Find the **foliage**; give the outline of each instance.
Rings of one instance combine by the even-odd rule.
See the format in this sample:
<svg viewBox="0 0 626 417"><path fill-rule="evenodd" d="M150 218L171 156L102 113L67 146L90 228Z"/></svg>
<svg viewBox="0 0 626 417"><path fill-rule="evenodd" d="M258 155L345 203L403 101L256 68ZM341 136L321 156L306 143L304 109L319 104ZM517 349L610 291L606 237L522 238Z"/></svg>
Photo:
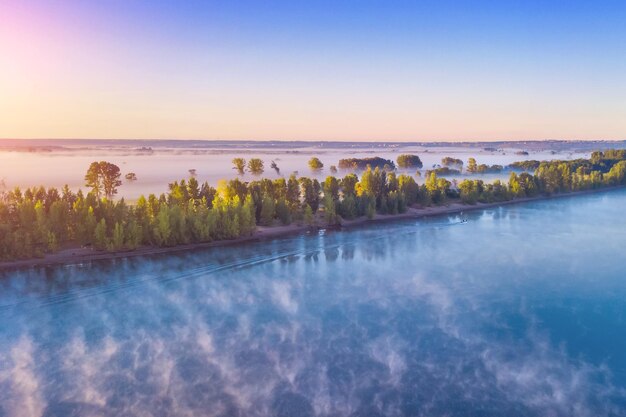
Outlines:
<svg viewBox="0 0 626 417"><path fill-rule="evenodd" d="M246 160L243 158L234 158L232 161L233 165L234 165L233 169L236 169L239 175L243 175L245 171L246 164Z"/></svg>
<svg viewBox="0 0 626 417"><path fill-rule="evenodd" d="M469 158L467 168L467 173L477 173L481 174L490 173L499 173L503 171L504 167L500 165L494 165L488 166L490 165L482 164L478 165L475 158Z"/></svg>
<svg viewBox="0 0 626 417"><path fill-rule="evenodd" d="M540 161L534 160L523 160L525 161L520 161L514 162L508 165L508 168L512 170L525 171L534 171L539 167L540 163Z"/></svg>
<svg viewBox="0 0 626 417"><path fill-rule="evenodd" d="M390 160L385 159L378 157L369 157L367 158L352 158L340 159L337 166L341 169L363 170L368 167L384 169L386 165L392 169L395 169L395 164Z"/></svg>
<svg viewBox="0 0 626 417"><path fill-rule="evenodd" d="M422 168L423 165L421 159L416 155L406 154L402 154L397 157L397 163L398 167L403 168Z"/></svg>
<svg viewBox="0 0 626 417"><path fill-rule="evenodd" d="M480 174L491 173L499 173L503 170L503 166L501 165L492 165L490 166L485 164L481 164L476 167L476 171L475 172Z"/></svg>
<svg viewBox="0 0 626 417"><path fill-rule="evenodd" d="M461 159L458 159L450 157L444 157L441 162L444 167L462 167L464 163Z"/></svg>
<svg viewBox="0 0 626 417"><path fill-rule="evenodd" d="M426 170L426 176L428 176L432 173L434 173L439 176L458 175L460 175L462 171L455 169L450 168L446 166L444 167L437 168L430 170Z"/></svg>
<svg viewBox="0 0 626 417"><path fill-rule="evenodd" d="M342 219L352 219L362 216L373 217L377 214L400 214L413 205L445 204L452 199L458 198L466 204L485 203L605 187L626 185L626 151L608 151L592 153L592 159L541 161L534 172L511 172L507 184L497 180L488 184L479 179L464 179L457 186L429 171L422 186L411 176L369 167L359 176L351 173L340 179L329 175L321 185L316 179L291 176L287 179L261 179L245 183L238 178L219 182L217 189L206 183L201 184L194 178L169 183L167 193L140 197L134 205L129 205L122 199L114 202L110 186L115 183L116 170L110 169L113 181L100 179L101 167L108 168L98 162L91 165L89 175L90 193L72 192L67 185L61 189L38 187L22 190L18 188L0 194L0 261L37 257L70 245L82 245L110 251L131 250L141 246L168 246L235 238L252 234L257 224L272 225L278 219L283 225L299 219L310 225L315 224L315 213L322 207L325 223L336 224Z"/></svg>
<svg viewBox="0 0 626 417"><path fill-rule="evenodd" d="M259 175L263 173L264 171L264 164L262 160L258 158L253 158L248 161L247 165L248 171L255 175Z"/></svg>
<svg viewBox="0 0 626 417"><path fill-rule="evenodd" d="M120 179L121 175L120 169L117 165L104 161L92 162L85 176L85 186L91 188L93 193L99 198L102 195L110 199L117 193L117 189L122 183Z"/></svg>
<svg viewBox="0 0 626 417"><path fill-rule="evenodd" d="M322 169L324 165L319 158L315 157L312 157L308 162L309 167L313 170L320 170Z"/></svg>

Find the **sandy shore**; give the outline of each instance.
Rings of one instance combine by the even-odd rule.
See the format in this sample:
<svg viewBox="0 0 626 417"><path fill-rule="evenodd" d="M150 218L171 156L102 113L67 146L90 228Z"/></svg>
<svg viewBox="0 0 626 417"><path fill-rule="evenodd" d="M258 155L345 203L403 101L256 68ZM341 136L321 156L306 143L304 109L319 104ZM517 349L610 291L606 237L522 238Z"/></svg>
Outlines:
<svg viewBox="0 0 626 417"><path fill-rule="evenodd" d="M309 226L295 223L287 226L258 227L253 235L230 240L225 240L168 247L154 247L150 246L142 247L132 251L121 251L113 252L99 251L89 248L68 248L46 255L42 258L38 258L6 262L0 262L0 271L12 270L26 268L87 263L92 261L116 259L140 256L182 252L197 249L246 243L255 242L304 233L313 230L326 229L330 226L323 225ZM340 226L329 227L339 229L357 227L373 223L453 214L463 212L480 210L502 206L544 200L571 197L593 193L608 192L624 188L622 187L614 187L601 189L519 199L494 203L478 203L474 205L464 204L457 202L444 206L434 206L422 208L411 207L404 213L396 215L384 215L376 214L371 220L364 217L352 220L343 220ZM317 223L321 224L321 220Z"/></svg>

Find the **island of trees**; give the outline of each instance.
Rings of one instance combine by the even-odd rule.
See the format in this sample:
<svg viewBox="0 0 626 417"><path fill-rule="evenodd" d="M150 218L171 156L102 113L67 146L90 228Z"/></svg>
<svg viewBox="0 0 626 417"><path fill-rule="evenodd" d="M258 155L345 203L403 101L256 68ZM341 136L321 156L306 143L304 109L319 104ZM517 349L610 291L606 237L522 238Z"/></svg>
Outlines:
<svg viewBox="0 0 626 417"><path fill-rule="evenodd" d="M464 162L460 159L449 157L446 157L442 158L442 165L445 167L458 167L462 168L464 164Z"/></svg>
<svg viewBox="0 0 626 417"><path fill-rule="evenodd" d="M370 166L372 169L379 168L379 169L394 170L395 169L395 165L393 161L386 159L378 157L370 157L366 158L352 158L340 159L337 166L341 169L350 170L363 170Z"/></svg>
<svg viewBox="0 0 626 417"><path fill-rule="evenodd" d="M533 172L511 172L507 183L499 180L487 184L479 179L465 179L456 185L431 171L419 185L412 176L395 172L391 161L380 158L369 158L376 166L367 166L360 176L350 173L341 178L329 175L323 182L310 178L293 176L271 180L266 178L245 182L237 178L221 181L215 188L206 183L200 184L195 177L170 183L166 193L141 197L133 204L113 199L121 183L119 167L104 161L91 163L85 177L86 191L73 192L67 185L61 189L37 187L22 190L18 188L0 193L0 261L39 257L62 248L86 246L109 251L132 250L142 246L168 246L237 238L254 234L257 225L270 226L295 222L311 225L317 222L333 225L340 223L342 219L371 218L377 213L391 215L405 212L410 207L437 205L458 201L468 204L497 202L551 194L626 185L626 150L611 150L603 152L594 152L590 159L542 161ZM242 161L233 162L237 170L246 168L257 173L264 165ZM356 160L342 160L352 168Z"/></svg>
<svg viewBox="0 0 626 417"><path fill-rule="evenodd" d="M313 170L316 171L321 170L324 166L324 165L319 158L315 157L312 157L308 162L309 167Z"/></svg>
<svg viewBox="0 0 626 417"><path fill-rule="evenodd" d="M421 159L416 155L406 154L402 154L397 157L397 161L398 167L403 168L422 168L423 166Z"/></svg>
<svg viewBox="0 0 626 417"><path fill-rule="evenodd" d="M427 176L431 174L432 173L434 173L439 176L445 176L460 175L461 171L460 170L451 168L447 166L436 168L430 170L426 170L426 174Z"/></svg>

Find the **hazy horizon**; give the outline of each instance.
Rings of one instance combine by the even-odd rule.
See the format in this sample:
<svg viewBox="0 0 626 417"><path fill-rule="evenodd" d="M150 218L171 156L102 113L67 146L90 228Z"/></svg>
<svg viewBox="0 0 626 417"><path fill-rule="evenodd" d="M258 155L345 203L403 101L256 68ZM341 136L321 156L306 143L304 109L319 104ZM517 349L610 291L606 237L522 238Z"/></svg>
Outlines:
<svg viewBox="0 0 626 417"><path fill-rule="evenodd" d="M535 139L516 139L512 140L502 139L483 139L477 138L470 140L455 139L409 140L390 140L362 139L358 140L336 139L271 139L237 138L230 139L220 138L127 138L88 137L0 137L0 141L126 141L130 142L135 141L150 142L148 141L163 142L171 141L182 142L258 142L263 143L278 142L291 143L295 142L310 143L361 143L384 144L410 144L414 143L421 144L427 144L444 143L448 144L487 143L524 143L531 142L535 143L550 142L622 142L626 141L626 137L614 139L595 138L581 139L557 138Z"/></svg>
<svg viewBox="0 0 626 417"><path fill-rule="evenodd" d="M495 141L561 139L572 140L618 140L626 137L626 50L622 47L626 38L626 4L622 2L482 2L469 4L461 1L380 3L371 1L296 3L283 1L269 2L100 2L89 0L68 3L10 0L0 3L0 55L7 58L0 68L0 138L73 138L227 140L382 141Z"/></svg>

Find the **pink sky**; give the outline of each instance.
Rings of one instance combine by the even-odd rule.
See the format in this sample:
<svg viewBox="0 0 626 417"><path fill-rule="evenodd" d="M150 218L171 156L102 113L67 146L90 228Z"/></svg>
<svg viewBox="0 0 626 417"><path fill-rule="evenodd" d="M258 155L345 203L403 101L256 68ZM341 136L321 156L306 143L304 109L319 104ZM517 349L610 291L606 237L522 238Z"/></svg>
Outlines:
<svg viewBox="0 0 626 417"><path fill-rule="evenodd" d="M597 16L582 10L516 10L464 10L407 6L407 10L383 9L375 3L368 8L302 9L279 2L270 10L251 3L246 7L215 3L182 5L136 1L23 2L10 0L0 3L0 138L162 138L185 139L424 140L626 139L626 62L622 10L595 10Z"/></svg>

